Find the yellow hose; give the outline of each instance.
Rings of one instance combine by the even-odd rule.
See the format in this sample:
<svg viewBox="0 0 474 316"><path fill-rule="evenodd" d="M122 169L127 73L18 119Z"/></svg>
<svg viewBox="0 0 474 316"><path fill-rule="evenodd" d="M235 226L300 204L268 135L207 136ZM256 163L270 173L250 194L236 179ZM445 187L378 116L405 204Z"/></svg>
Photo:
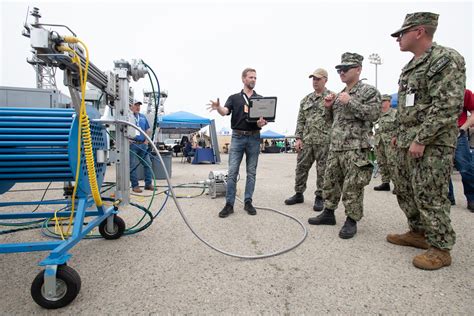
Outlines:
<svg viewBox="0 0 474 316"><path fill-rule="evenodd" d="M54 217L55 223L55 227L61 231L61 237L64 241L64 236L70 236L69 232L73 221L75 209L75 199L77 191L77 184L79 179L81 162L81 128L82 126L81 121L82 117L79 112L78 117L79 121L78 125L77 144L76 170L75 183L72 195L71 204L71 213L69 218L69 222L66 233L63 232L62 225L59 224L59 220L62 220L62 218L58 218L56 212ZM72 60L73 63L77 64L79 72L80 81L81 87L81 93L83 89L83 70L81 65L80 60L76 52L67 46L62 45L57 47L57 50L62 52L66 51L71 53L73 55ZM82 103L81 106L82 109Z"/></svg>
<svg viewBox="0 0 474 316"><path fill-rule="evenodd" d="M86 158L86 162L90 187L96 204L99 207L103 205L103 202L101 198L96 175L95 164L92 149L92 144L90 126L89 118L85 112L81 113L82 118L81 122L82 128L82 139L84 147L84 153Z"/></svg>
<svg viewBox="0 0 474 316"><path fill-rule="evenodd" d="M81 123L82 129L81 129L84 148L89 181L91 192L93 196L96 206L101 207L103 204L100 193L97 181L94 158L93 156L91 135L89 118L86 112L85 105L85 97L87 78L89 62L89 52L87 47L84 42L77 38L72 37L67 37L64 41L69 41L73 43L78 42L85 48L86 52L86 62L83 81L81 92L82 92L81 107Z"/></svg>
<svg viewBox="0 0 474 316"><path fill-rule="evenodd" d="M88 49L84 42L77 38L69 36L63 37L66 43L79 43L86 49L86 60L85 69L83 70L77 53L68 46L62 45L57 47L58 51L66 51L73 54L72 62L78 65L79 71L81 94L81 104L78 116L78 143L75 185L72 197L71 215L67 231L65 235L68 236L73 221L75 205L75 198L77 190L77 185L79 178L80 170L81 148L81 137L84 148L84 155L86 159L86 165L88 173L89 184L94 201L97 207L101 207L103 205L97 181L91 136L90 123L85 107L85 97L89 60L89 54ZM54 220L57 220L56 215ZM60 236L64 239L62 235Z"/></svg>

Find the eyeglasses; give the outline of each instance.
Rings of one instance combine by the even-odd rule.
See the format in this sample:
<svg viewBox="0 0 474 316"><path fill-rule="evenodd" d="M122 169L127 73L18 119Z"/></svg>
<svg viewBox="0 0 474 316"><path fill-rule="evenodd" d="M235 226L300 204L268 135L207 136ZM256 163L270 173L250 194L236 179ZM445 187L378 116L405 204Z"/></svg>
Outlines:
<svg viewBox="0 0 474 316"><path fill-rule="evenodd" d="M416 29L412 29L400 32L397 38L398 38L399 41L403 36L404 35L407 33L415 31L417 31L420 29L418 28L414 28Z"/></svg>
<svg viewBox="0 0 474 316"><path fill-rule="evenodd" d="M348 66L344 67L339 67L341 68L337 69L337 73L339 74L346 73L351 69L359 67L357 66Z"/></svg>

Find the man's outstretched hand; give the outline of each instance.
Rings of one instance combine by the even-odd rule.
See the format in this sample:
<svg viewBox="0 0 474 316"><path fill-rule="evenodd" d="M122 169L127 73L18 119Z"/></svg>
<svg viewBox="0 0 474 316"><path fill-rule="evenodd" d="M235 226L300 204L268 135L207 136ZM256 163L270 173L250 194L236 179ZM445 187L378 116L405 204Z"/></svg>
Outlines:
<svg viewBox="0 0 474 316"><path fill-rule="evenodd" d="M206 104L208 105L208 108L207 108L210 112L214 110L217 110L220 106L220 101L218 97L217 100L217 101L210 100L210 103Z"/></svg>

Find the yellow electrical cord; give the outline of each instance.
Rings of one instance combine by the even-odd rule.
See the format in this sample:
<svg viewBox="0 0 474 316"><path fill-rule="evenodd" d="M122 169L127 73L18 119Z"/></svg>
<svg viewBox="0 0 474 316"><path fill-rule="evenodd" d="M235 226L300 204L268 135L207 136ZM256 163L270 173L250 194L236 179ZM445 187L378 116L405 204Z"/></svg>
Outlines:
<svg viewBox="0 0 474 316"><path fill-rule="evenodd" d="M86 164L91 192L93 196L95 204L99 207L103 205L98 186L94 160L93 156L91 135L89 118L86 111L85 104L85 97L87 78L89 63L89 52L87 47L84 42L77 38L69 36L65 36L64 41L68 43L79 43L86 49L86 60L85 69L83 70L80 60L76 52L68 46L62 45L57 47L58 51L66 51L73 54L72 62L78 65L81 91L81 104L79 112L78 133L78 141L77 158L75 184L72 197L72 204L68 227L65 235L69 237L69 232L72 225L74 216L75 200L80 171L81 147L81 137L84 147L84 153L86 160ZM57 223L58 219L56 213L54 218ZM61 238L64 239L64 237L61 230Z"/></svg>
<svg viewBox="0 0 474 316"><path fill-rule="evenodd" d="M62 218L58 218L57 215L58 210L56 211L55 211L53 219L55 224L55 232L60 234L62 240L65 240L64 233L62 229ZM61 224L59 223L61 220Z"/></svg>
<svg viewBox="0 0 474 316"><path fill-rule="evenodd" d="M77 152L77 158L76 169L75 184L72 195L71 206L71 214L69 218L69 222L66 234L62 229L62 225L59 225L58 221L63 219L57 217L57 210L54 215L55 225L55 230L59 230L62 239L65 240L64 235L69 236L69 231L74 217L75 207L75 198L77 190L77 185L79 177L80 172L81 158L81 127L82 129L81 119L82 117L79 112L78 116L79 120L78 126L77 145L78 143ZM73 55L72 60L73 63L77 64L79 70L79 74L81 87L81 94L82 96L83 84L83 72L80 60L76 52L67 46L62 45L57 47L57 51L65 51L69 52ZM81 103L81 110L82 108L82 101Z"/></svg>
<svg viewBox="0 0 474 316"><path fill-rule="evenodd" d="M95 203L100 208L103 204L98 186L94 159L92 149L92 144L90 126L89 118L86 112L85 103L85 98L87 78L89 63L89 52L87 47L85 43L79 39L70 36L66 36L64 41L71 43L79 42L86 50L86 63L81 88L82 95L81 106L81 120L80 120L82 127L81 132L84 145L84 150L85 154L88 173L89 182L91 190Z"/></svg>
<svg viewBox="0 0 474 316"><path fill-rule="evenodd" d="M81 121L82 127L82 139L83 139L86 162L88 173L89 182L92 194L96 205L100 207L104 204L101 198L99 189L97 181L94 158L93 159L92 144L90 126L89 118L85 112L83 112Z"/></svg>

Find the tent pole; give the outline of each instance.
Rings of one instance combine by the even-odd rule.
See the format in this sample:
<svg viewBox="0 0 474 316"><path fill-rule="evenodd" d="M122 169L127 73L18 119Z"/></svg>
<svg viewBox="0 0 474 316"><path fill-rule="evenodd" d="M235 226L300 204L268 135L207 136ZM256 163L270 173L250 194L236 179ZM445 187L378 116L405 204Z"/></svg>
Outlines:
<svg viewBox="0 0 474 316"><path fill-rule="evenodd" d="M216 163L221 163L220 151L218 142L216 128L215 121L213 118L209 126L209 132L211 140L211 146L213 149L214 154Z"/></svg>

